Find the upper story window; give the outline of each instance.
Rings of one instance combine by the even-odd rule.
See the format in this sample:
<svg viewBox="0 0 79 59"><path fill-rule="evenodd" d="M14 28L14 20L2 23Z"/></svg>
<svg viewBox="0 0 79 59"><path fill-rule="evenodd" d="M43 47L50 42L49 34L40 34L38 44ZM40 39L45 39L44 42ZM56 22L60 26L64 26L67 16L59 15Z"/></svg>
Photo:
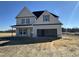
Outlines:
<svg viewBox="0 0 79 59"><path fill-rule="evenodd" d="M25 19L22 19L21 22L21 24L25 24Z"/></svg>
<svg viewBox="0 0 79 59"><path fill-rule="evenodd" d="M21 19L21 24L29 24L30 23L30 19L26 18L25 19Z"/></svg>
<svg viewBox="0 0 79 59"><path fill-rule="evenodd" d="M49 21L49 15L43 15L43 21Z"/></svg>
<svg viewBox="0 0 79 59"><path fill-rule="evenodd" d="M30 19L26 19L26 24L30 24Z"/></svg>

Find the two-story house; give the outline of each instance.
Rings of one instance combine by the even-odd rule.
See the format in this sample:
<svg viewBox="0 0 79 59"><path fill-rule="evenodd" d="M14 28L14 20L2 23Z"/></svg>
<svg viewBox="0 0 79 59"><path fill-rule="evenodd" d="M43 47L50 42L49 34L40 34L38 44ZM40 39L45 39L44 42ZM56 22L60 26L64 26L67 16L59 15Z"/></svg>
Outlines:
<svg viewBox="0 0 79 59"><path fill-rule="evenodd" d="M59 20L58 21L59 17L52 13L47 11L36 11L32 12L25 7L24 7L16 17L16 25L11 26L16 28L16 36L25 36L32 37L30 36L35 37L62 37L62 30L61 25L62 25L60 21Z"/></svg>

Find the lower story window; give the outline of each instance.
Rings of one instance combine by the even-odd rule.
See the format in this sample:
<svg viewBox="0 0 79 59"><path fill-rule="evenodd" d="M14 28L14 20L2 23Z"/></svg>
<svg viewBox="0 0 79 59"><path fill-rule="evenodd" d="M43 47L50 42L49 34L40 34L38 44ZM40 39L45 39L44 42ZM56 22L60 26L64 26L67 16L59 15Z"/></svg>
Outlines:
<svg viewBox="0 0 79 59"><path fill-rule="evenodd" d="M23 34L27 34L27 29L23 29Z"/></svg>
<svg viewBox="0 0 79 59"><path fill-rule="evenodd" d="M19 34L22 34L22 29L19 29Z"/></svg>
<svg viewBox="0 0 79 59"><path fill-rule="evenodd" d="M19 29L19 33L20 35L24 35L27 34L27 29Z"/></svg>

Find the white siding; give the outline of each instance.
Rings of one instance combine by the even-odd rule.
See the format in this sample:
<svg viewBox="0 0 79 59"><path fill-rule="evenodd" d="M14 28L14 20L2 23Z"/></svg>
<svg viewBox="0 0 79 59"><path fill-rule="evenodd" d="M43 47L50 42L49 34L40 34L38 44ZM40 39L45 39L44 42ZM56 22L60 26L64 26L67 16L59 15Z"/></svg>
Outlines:
<svg viewBox="0 0 79 59"><path fill-rule="evenodd" d="M55 17L52 15L49 12L46 11L38 18L37 21L34 15L30 11L25 8L19 14L18 16L19 16L18 18L16 18L16 25L23 25L21 24L21 21L23 19L29 18L30 19L30 24L33 24L34 23L34 24L55 24L55 23L60 23L60 22L57 17ZM18 28L28 28L28 36L30 36L31 31L32 31L33 34L33 37L36 37L37 36L37 29L57 29L57 35L58 35L58 37L61 37L62 34L62 28L61 28L61 25L40 25L39 26L37 25L37 26L19 26L16 28L16 34L17 36L19 35L19 31L18 31ZM50 19L50 21L46 22L43 21L43 15L49 15L50 18L49 19ZM34 28L32 30L30 30L30 28ZM22 18L19 18L19 17L22 17ZM23 18L24 16L25 18ZM33 31L32 31L33 30Z"/></svg>
<svg viewBox="0 0 79 59"><path fill-rule="evenodd" d="M33 35L34 33L33 37L36 37L37 35L37 29L57 29L57 33L58 37L61 37L62 33L61 29L61 25L42 25L38 26L34 26L33 29Z"/></svg>
<svg viewBox="0 0 79 59"><path fill-rule="evenodd" d="M20 27L22 28L16 28L16 36L29 36L30 37L32 32L32 28L23 27L25 28ZM27 34L24 35L19 33L19 29L27 29Z"/></svg>
<svg viewBox="0 0 79 59"><path fill-rule="evenodd" d="M52 22L52 24L56 23L60 23L60 22L57 17L55 17L48 12L46 11L36 20L36 24L51 24ZM50 21L46 22L43 21L43 15L49 15L50 19L49 17Z"/></svg>
<svg viewBox="0 0 79 59"><path fill-rule="evenodd" d="M21 22L22 19L27 19L28 17L26 18L17 18L16 21L17 26L18 25L22 25ZM35 21L36 20L35 17L30 17L29 16L30 22L30 24L33 24Z"/></svg>
<svg viewBox="0 0 79 59"><path fill-rule="evenodd" d="M20 29L16 28L16 36L19 36L19 30Z"/></svg>
<svg viewBox="0 0 79 59"><path fill-rule="evenodd" d="M35 16L28 8L24 7L19 13L16 17L22 17L31 16Z"/></svg>

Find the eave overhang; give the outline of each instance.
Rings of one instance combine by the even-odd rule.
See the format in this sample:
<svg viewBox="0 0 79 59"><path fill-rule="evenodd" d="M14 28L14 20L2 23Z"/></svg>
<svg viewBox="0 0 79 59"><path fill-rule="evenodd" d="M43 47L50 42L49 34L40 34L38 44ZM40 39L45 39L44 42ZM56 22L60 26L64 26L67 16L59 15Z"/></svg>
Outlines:
<svg viewBox="0 0 79 59"><path fill-rule="evenodd" d="M44 25L48 26L46 25L64 25L61 23L56 23L54 24L30 24L18 25L12 25L11 27L15 28L18 27L29 27L38 26L42 25L40 26Z"/></svg>

